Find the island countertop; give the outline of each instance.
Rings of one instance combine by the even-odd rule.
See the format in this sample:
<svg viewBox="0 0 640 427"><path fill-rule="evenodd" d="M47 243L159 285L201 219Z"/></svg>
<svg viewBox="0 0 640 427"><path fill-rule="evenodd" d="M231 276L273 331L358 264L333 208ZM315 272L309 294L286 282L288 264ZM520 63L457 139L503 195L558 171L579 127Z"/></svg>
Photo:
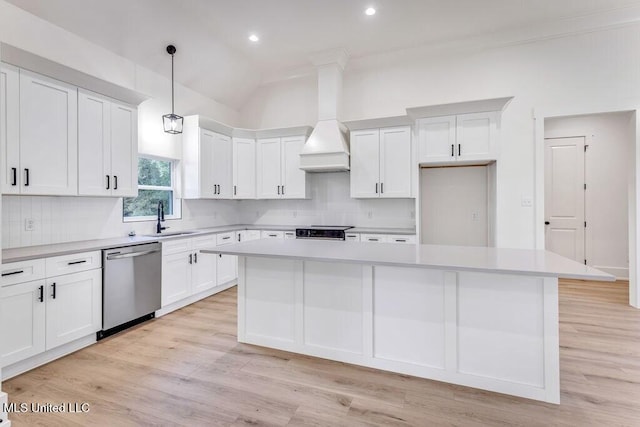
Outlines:
<svg viewBox="0 0 640 427"><path fill-rule="evenodd" d="M376 243L293 239L289 240L264 239L202 249L204 253L224 254L253 257L269 257L315 261L422 268L521 275L531 276L604 281L615 281L615 277L611 275L548 251L538 250L430 245L384 244Z"/></svg>

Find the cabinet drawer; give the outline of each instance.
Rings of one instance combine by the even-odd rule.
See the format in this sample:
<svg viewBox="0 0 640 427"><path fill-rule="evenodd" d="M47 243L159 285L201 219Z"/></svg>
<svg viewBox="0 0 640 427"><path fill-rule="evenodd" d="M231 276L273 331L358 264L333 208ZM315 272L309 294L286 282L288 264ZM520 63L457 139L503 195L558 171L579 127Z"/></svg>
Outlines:
<svg viewBox="0 0 640 427"><path fill-rule="evenodd" d="M360 242L360 234L354 233L348 233L346 234L345 235L345 240L347 241Z"/></svg>
<svg viewBox="0 0 640 427"><path fill-rule="evenodd" d="M30 281L42 279L45 277L45 259L35 259L33 260L23 261L12 263L2 265L0 286L5 286Z"/></svg>
<svg viewBox="0 0 640 427"><path fill-rule="evenodd" d="M387 236L389 244L390 243L398 243L415 244L416 242L416 236L414 235L390 235L388 236Z"/></svg>
<svg viewBox="0 0 640 427"><path fill-rule="evenodd" d="M284 234L284 238L287 239L295 239L296 237L295 231L285 231Z"/></svg>
<svg viewBox="0 0 640 427"><path fill-rule="evenodd" d="M377 234L362 234L359 241L363 242L384 243L388 242L387 235Z"/></svg>
<svg viewBox="0 0 640 427"><path fill-rule="evenodd" d="M284 232L282 231L267 231L263 230L261 233L261 238L265 238L282 239L284 238Z"/></svg>
<svg viewBox="0 0 640 427"><path fill-rule="evenodd" d="M222 245L234 243L237 241L236 238L235 232L229 232L225 233L217 234L216 239L217 245Z"/></svg>
<svg viewBox="0 0 640 427"><path fill-rule="evenodd" d="M212 247L217 245L216 235L206 235L208 236L203 236L192 239L192 249L195 250Z"/></svg>
<svg viewBox="0 0 640 427"><path fill-rule="evenodd" d="M164 256L184 252L188 251L192 249L192 239L188 238L183 239L179 239L161 242L162 246L162 255Z"/></svg>
<svg viewBox="0 0 640 427"><path fill-rule="evenodd" d="M51 277L100 268L102 267L102 262L101 251L95 251L89 252L60 256L46 259L46 273L47 277Z"/></svg>

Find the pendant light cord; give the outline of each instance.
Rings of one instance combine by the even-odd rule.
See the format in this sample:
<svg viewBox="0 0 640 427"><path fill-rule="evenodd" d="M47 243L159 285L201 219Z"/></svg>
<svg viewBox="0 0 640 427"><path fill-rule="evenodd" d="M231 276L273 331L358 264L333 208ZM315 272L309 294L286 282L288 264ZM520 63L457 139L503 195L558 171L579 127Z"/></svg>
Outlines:
<svg viewBox="0 0 640 427"><path fill-rule="evenodd" d="M172 115L174 115L174 54L171 54L172 61L171 72L171 77L172 95Z"/></svg>

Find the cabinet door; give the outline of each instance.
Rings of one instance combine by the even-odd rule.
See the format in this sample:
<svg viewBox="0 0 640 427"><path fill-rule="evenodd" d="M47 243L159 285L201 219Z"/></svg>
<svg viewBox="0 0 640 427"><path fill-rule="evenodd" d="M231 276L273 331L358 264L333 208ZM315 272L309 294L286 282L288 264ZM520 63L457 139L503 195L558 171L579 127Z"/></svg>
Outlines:
<svg viewBox="0 0 640 427"><path fill-rule="evenodd" d="M460 115L457 116L457 137L458 151L456 152L459 161L474 160L495 160L495 134L496 126L495 113L490 112L488 113L479 113Z"/></svg>
<svg viewBox="0 0 640 427"><path fill-rule="evenodd" d="M3 194L19 194L21 186L20 159L19 154L19 73L18 69L10 65L2 64L0 67L0 157L2 158L4 173L2 177L1 188Z"/></svg>
<svg viewBox="0 0 640 427"><path fill-rule="evenodd" d="M221 199L232 199L232 164L233 160L232 155L232 149L231 138L223 135L215 134L215 137L213 149L213 160L209 166L213 169L213 183L218 186L218 191L214 198Z"/></svg>
<svg viewBox="0 0 640 427"><path fill-rule="evenodd" d="M456 116L445 116L432 118L422 119L418 121L418 138L419 142L418 151L419 163L427 163L450 162L455 160L457 151L456 142Z"/></svg>
<svg viewBox="0 0 640 427"><path fill-rule="evenodd" d="M233 138L233 198L238 199L255 199L256 195L256 141L252 139L238 138Z"/></svg>
<svg viewBox="0 0 640 427"><path fill-rule="evenodd" d="M386 128L380 130L380 196L387 198L401 198L411 197L411 176L412 172L411 151L411 131L409 127L400 127L396 128Z"/></svg>
<svg viewBox="0 0 640 427"><path fill-rule="evenodd" d="M190 253L183 252L170 255L163 256L162 263L162 307L183 299L191 295L191 265L189 262L189 257Z"/></svg>
<svg viewBox="0 0 640 427"><path fill-rule="evenodd" d="M380 161L379 148L379 130L356 131L351 133L351 196L353 198L372 198L379 197L379 165Z"/></svg>
<svg viewBox="0 0 640 427"><path fill-rule="evenodd" d="M305 138L301 136L299 137L288 137L282 138L281 146L282 160L282 185L281 190L283 198L292 199L301 199L306 198L306 172L299 168L300 160L299 156L305 142Z"/></svg>
<svg viewBox="0 0 640 427"><path fill-rule="evenodd" d="M270 138L268 139L260 139L257 143L257 198L262 199L276 199L282 197L280 188L281 182L281 145L280 138Z"/></svg>
<svg viewBox="0 0 640 427"><path fill-rule="evenodd" d="M113 195L120 197L136 197L138 193L137 122L137 109L123 104L112 103L111 108L111 167L113 182Z"/></svg>
<svg viewBox="0 0 640 427"><path fill-rule="evenodd" d="M21 193L37 195L78 195L77 174L77 88L20 69L20 160L23 177Z"/></svg>
<svg viewBox="0 0 640 427"><path fill-rule="evenodd" d="M44 296L45 280L38 280L4 287L0 288L0 343L0 367L7 366L45 351L45 302L40 300L40 291L41 287Z"/></svg>
<svg viewBox="0 0 640 427"><path fill-rule="evenodd" d="M97 196L108 196L112 194L113 184L111 174L111 125L110 121L111 111L111 105L110 101L85 91L80 90L78 96L78 195Z"/></svg>
<svg viewBox="0 0 640 427"><path fill-rule="evenodd" d="M95 269L86 271L47 279L47 285L45 289L45 296L47 301L46 330L46 346L48 350L94 333L100 330L102 326L102 269Z"/></svg>
<svg viewBox="0 0 640 427"><path fill-rule="evenodd" d="M237 256L230 255L218 254L217 257L217 282L218 286L224 285L231 281L235 280L237 277Z"/></svg>
<svg viewBox="0 0 640 427"><path fill-rule="evenodd" d="M208 254L198 251L194 253L194 258L192 270L192 280L193 288L192 293L194 294L205 291L214 287L217 285L217 254Z"/></svg>
<svg viewBox="0 0 640 427"><path fill-rule="evenodd" d="M202 129L200 131L199 154L199 166L198 168L200 172L199 183L199 190L200 198L213 198L217 196L217 185L214 166L216 155L214 148L215 144L215 133Z"/></svg>

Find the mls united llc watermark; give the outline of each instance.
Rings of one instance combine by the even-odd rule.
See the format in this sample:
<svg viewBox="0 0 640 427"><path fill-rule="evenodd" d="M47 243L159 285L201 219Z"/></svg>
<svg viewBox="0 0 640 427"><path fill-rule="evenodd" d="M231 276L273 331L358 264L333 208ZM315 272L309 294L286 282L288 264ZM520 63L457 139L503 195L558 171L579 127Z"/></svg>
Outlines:
<svg viewBox="0 0 640 427"><path fill-rule="evenodd" d="M86 413L90 411L90 404L86 402L65 402L57 404L51 403L45 403L33 402L29 403L25 402L19 403L13 402L8 404L3 403L1 412L10 413Z"/></svg>

